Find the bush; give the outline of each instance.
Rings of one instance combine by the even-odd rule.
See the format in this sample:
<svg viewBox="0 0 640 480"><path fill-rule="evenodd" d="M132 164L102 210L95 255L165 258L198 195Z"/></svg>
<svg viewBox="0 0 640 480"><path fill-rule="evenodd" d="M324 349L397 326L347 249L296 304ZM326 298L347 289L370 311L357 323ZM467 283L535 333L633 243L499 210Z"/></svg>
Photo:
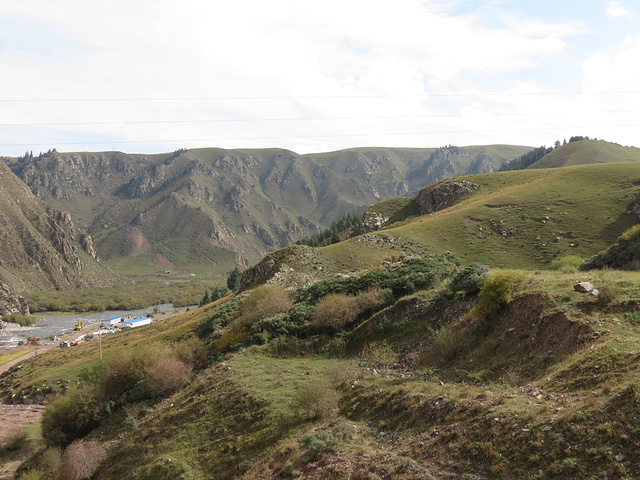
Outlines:
<svg viewBox="0 0 640 480"><path fill-rule="evenodd" d="M560 271L564 273L573 273L577 272L579 267L584 261L581 257L574 255L570 255L568 256L564 256L553 260L550 264L550 268L556 271Z"/></svg>
<svg viewBox="0 0 640 480"><path fill-rule="evenodd" d="M391 290L395 297L409 294L419 289L425 289L431 287L453 272L456 264L451 254L446 254L441 256L429 256L409 261L392 270L372 270L358 277L343 279L330 279L319 282L307 288L303 294L304 298L313 303L328 294L335 293L356 294L374 286Z"/></svg>
<svg viewBox="0 0 640 480"><path fill-rule="evenodd" d="M319 328L327 328L336 331L340 330L347 325L353 322L363 310L362 304L355 296L342 293L334 293L327 295L320 300L315 307L311 316L313 326Z"/></svg>
<svg viewBox="0 0 640 480"><path fill-rule="evenodd" d="M10 314L1 316L3 321L12 323L16 323L22 326L28 326L34 324L40 320L38 317L27 315L17 312Z"/></svg>
<svg viewBox="0 0 640 480"><path fill-rule="evenodd" d="M83 437L100 424L105 412L105 403L96 388L82 387L71 391L46 408L42 418L42 436L49 444L54 445L66 446L75 440Z"/></svg>
<svg viewBox="0 0 640 480"><path fill-rule="evenodd" d="M292 401L292 406L294 410L298 410L310 416L312 420L325 419L331 417L337 408L338 404L339 396L338 392L329 385L327 381L313 380L301 386L294 395Z"/></svg>
<svg viewBox="0 0 640 480"><path fill-rule="evenodd" d="M489 268L488 266L474 263L469 265L455 275L452 279L449 285L449 291L454 294L459 293L466 295L476 294L480 291L486 279Z"/></svg>
<svg viewBox="0 0 640 480"><path fill-rule="evenodd" d="M384 341L380 342L373 342L364 346L361 353L361 357L366 360L368 364L382 369L386 371L389 367L397 362L398 356L388 344Z"/></svg>
<svg viewBox="0 0 640 480"><path fill-rule="evenodd" d="M124 352L111 360L106 370L102 384L106 397L113 400L130 401L137 401L149 398L150 393L147 388L148 373L152 366L162 357L170 356L172 352L167 346L153 345L148 347Z"/></svg>
<svg viewBox="0 0 640 480"><path fill-rule="evenodd" d="M0 445L0 453L5 452L11 452L19 450L24 446L27 438L27 432L22 428L13 428L9 433L4 441Z"/></svg>
<svg viewBox="0 0 640 480"><path fill-rule="evenodd" d="M519 286L523 283L526 277L523 273L515 270L498 270L490 273L486 279L478 295L478 302L473 311L477 317L483 318L487 318L495 315L514 300Z"/></svg>
<svg viewBox="0 0 640 480"><path fill-rule="evenodd" d="M240 318L239 320L242 325L250 326L257 321L282 313L286 312L293 306L293 302L287 292L283 288L276 286L267 285L256 288L252 291L243 302L240 308Z"/></svg>
<svg viewBox="0 0 640 480"><path fill-rule="evenodd" d="M244 299L243 297L238 297L233 299L226 304L215 309L211 315L200 320L196 328L196 335L202 339L209 339L217 332L225 327L234 319L239 315L240 306L241 306Z"/></svg>
<svg viewBox="0 0 640 480"><path fill-rule="evenodd" d="M343 422L339 422L328 429L322 429L306 435L300 441L302 447L308 449L310 460L317 460L324 452L335 451L339 442L348 442L352 440L353 436L353 427Z"/></svg>
<svg viewBox="0 0 640 480"><path fill-rule="evenodd" d="M383 289L378 286L373 286L362 292L360 292L357 297L363 311L376 312L393 301L393 292L389 289Z"/></svg>
<svg viewBox="0 0 640 480"><path fill-rule="evenodd" d="M335 451L338 441L332 433L326 430L318 430L314 433L305 435L301 440L301 446L308 450L310 459L313 461L318 459L323 453Z"/></svg>
<svg viewBox="0 0 640 480"><path fill-rule="evenodd" d="M99 442L95 440L90 440L85 442L79 442L71 444L66 450L63 455L59 471L59 477L68 480L81 480L90 479L97 471L101 463L105 460L107 455L106 448Z"/></svg>
<svg viewBox="0 0 640 480"><path fill-rule="evenodd" d="M167 396L175 392L185 384L192 370L191 366L175 357L165 357L159 359L150 370L148 374L148 382L152 393L157 396Z"/></svg>
<svg viewBox="0 0 640 480"><path fill-rule="evenodd" d="M192 337L175 345L175 353L178 359L191 366L194 370L198 370L204 367L208 358L208 352L205 344L202 340Z"/></svg>

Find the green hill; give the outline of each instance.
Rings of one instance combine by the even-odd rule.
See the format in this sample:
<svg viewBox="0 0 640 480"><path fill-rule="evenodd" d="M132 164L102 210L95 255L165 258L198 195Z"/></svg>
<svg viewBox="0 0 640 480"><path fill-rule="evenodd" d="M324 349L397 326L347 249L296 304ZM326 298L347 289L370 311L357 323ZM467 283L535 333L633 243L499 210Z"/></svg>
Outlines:
<svg viewBox="0 0 640 480"><path fill-rule="evenodd" d="M381 199L407 195L427 185L455 175L494 171L513 156L526 151L527 147L495 145L482 147L445 147L437 149L364 148L319 154L301 155L281 149L249 150L198 149L159 155L131 155L115 152L91 153L68 153L50 152L37 156L6 160L15 173L41 198L57 208L70 212L77 223L92 235L98 251L105 262L124 274L152 274L165 269L202 275L223 274L237 266L244 268L273 251L316 233L347 213L359 212Z"/></svg>
<svg viewBox="0 0 640 480"><path fill-rule="evenodd" d="M272 281L285 286L307 285L314 278L325 278L344 273L356 273L397 257L451 251L465 263L476 262L503 268L547 268L554 259L571 255L587 258L608 247L627 229L639 221L633 211L640 183L640 163L621 163L586 165L548 169L531 169L455 178L426 188L419 195L408 200L383 202L370 208L365 217L388 218L383 229L326 247L313 250L300 247L286 249L268 257L245 274L246 284L278 274ZM466 182L476 184L477 188L459 197L452 194L451 201L437 211L421 212L420 200L439 196L433 193L455 191L451 186Z"/></svg>
<svg viewBox="0 0 640 480"><path fill-rule="evenodd" d="M557 148L527 168L551 168L567 166L600 163L629 162L631 161L636 162L640 161L640 148L630 147L624 147L618 144L608 142L601 140L582 140L571 142Z"/></svg>

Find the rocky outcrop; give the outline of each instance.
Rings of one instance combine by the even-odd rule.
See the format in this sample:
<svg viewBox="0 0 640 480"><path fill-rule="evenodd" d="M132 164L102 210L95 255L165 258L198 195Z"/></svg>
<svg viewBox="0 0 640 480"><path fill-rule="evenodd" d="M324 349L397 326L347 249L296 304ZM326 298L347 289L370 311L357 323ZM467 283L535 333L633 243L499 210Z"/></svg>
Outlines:
<svg viewBox="0 0 640 480"><path fill-rule="evenodd" d="M167 171L167 166L163 164L159 164L149 169L143 171L131 180L125 189L132 198L140 198L144 196L155 188L161 180L163 180Z"/></svg>
<svg viewBox="0 0 640 480"><path fill-rule="evenodd" d="M30 315L29 307L24 297L13 294L4 283L0 282L0 317L14 313L20 313L24 315Z"/></svg>
<svg viewBox="0 0 640 480"><path fill-rule="evenodd" d="M480 186L465 180L463 181L440 183L423 189L416 197L416 201L419 208L420 214L429 214L443 209L451 205L462 197L471 193Z"/></svg>

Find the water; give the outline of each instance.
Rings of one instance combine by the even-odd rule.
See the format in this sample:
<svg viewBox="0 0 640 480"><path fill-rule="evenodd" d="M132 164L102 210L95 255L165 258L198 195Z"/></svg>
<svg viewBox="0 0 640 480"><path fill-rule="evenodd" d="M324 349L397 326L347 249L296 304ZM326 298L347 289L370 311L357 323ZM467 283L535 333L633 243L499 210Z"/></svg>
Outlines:
<svg viewBox="0 0 640 480"><path fill-rule="evenodd" d="M175 309L172 304L162 304L137 310L125 311L107 311L90 314L54 315L43 314L34 315L45 319L33 325L13 331L0 333L0 352L7 349L17 346L20 341L25 342L27 337L50 338L55 335L60 335L68 331L72 330L79 319L83 319L83 326L99 323L108 318L116 316L146 316L150 314L155 310L163 312Z"/></svg>

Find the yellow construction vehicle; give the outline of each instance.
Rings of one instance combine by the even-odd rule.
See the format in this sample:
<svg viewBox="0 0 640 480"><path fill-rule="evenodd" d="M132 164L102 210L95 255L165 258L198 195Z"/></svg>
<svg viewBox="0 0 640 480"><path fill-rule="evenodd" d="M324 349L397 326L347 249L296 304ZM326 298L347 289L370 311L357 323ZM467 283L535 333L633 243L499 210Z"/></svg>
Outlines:
<svg viewBox="0 0 640 480"><path fill-rule="evenodd" d="M82 330L83 326L82 324L83 320L81 319L80 318L76 324L75 323L74 330L79 331L77 330Z"/></svg>

